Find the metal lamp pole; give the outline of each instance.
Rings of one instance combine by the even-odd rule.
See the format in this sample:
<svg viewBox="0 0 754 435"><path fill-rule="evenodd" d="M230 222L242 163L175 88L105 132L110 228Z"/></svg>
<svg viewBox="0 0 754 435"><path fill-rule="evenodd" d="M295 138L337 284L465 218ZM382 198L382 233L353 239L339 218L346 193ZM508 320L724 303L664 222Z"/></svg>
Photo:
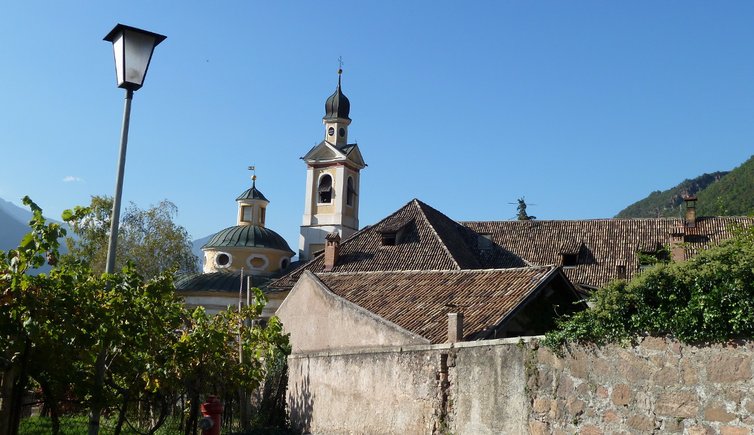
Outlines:
<svg viewBox="0 0 754 435"><path fill-rule="evenodd" d="M134 92L142 87L154 49L160 43L165 40L165 36L126 25L118 24L103 39L113 44L118 87L126 89L126 94L120 144L120 149L116 182L107 255L106 272L112 274L115 270L115 264L117 241L126 155L130 119L131 103Z"/></svg>
<svg viewBox="0 0 754 435"><path fill-rule="evenodd" d="M130 120L131 104L133 96L133 89L127 89L125 98L123 118L122 124L116 182L111 219L111 224L108 247L107 259L105 272L109 274L114 273L119 223L124 173Z"/></svg>
<svg viewBox="0 0 754 435"><path fill-rule="evenodd" d="M141 89L155 47L164 40L165 36L133 27L117 24L103 39L113 44L118 87L126 89L126 94L120 144L115 194L113 202L106 268L106 273L110 274L114 272L121 200L130 118L131 103L134 91ZM105 340L100 345L95 364L94 390L90 409L88 435L95 435L99 434L100 417L103 407L103 396L107 353L109 345Z"/></svg>

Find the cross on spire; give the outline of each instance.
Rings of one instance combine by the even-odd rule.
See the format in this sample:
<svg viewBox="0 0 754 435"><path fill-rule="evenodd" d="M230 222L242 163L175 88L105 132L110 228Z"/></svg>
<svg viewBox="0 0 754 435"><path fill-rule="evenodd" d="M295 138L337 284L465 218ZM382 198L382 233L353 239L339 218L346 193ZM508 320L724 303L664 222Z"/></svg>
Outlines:
<svg viewBox="0 0 754 435"><path fill-rule="evenodd" d="M341 85L341 76L343 71L342 69L343 63L342 56L339 56L338 61L339 66L338 73L338 87L342 86Z"/></svg>

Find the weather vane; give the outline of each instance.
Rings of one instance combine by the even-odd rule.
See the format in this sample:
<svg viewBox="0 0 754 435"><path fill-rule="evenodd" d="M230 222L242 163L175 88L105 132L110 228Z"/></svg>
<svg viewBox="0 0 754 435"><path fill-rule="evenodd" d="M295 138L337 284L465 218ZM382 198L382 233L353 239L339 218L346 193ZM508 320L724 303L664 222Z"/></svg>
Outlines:
<svg viewBox="0 0 754 435"><path fill-rule="evenodd" d="M253 173L252 177L252 181L255 181L256 179L255 167L253 164L252 166L248 166L248 170L252 171Z"/></svg>

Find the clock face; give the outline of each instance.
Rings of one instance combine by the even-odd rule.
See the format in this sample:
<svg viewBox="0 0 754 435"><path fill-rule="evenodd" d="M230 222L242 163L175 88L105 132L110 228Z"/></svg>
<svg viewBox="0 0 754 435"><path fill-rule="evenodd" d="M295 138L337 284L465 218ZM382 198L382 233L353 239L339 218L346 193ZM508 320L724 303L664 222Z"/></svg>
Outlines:
<svg viewBox="0 0 754 435"><path fill-rule="evenodd" d="M328 129L328 134L329 136L333 136L335 131L333 126Z"/></svg>
<svg viewBox="0 0 754 435"><path fill-rule="evenodd" d="M339 135L340 137L344 137L345 135L345 130L344 128L340 128L339 131Z"/></svg>

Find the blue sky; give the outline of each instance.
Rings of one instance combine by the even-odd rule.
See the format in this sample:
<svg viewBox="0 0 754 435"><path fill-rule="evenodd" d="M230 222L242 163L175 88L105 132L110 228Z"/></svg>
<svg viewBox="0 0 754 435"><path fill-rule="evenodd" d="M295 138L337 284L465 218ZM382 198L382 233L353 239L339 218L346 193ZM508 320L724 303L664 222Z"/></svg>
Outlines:
<svg viewBox="0 0 754 435"><path fill-rule="evenodd" d="M451 1L297 2L205 1L53 2L26 1L4 4L0 22L2 64L0 75L0 197L20 205L21 196L29 195L54 218L65 208L88 203L90 195L113 195L124 91L116 88L111 45L101 39L118 22L165 34L169 38L157 48L144 86L134 97L123 200L145 207L167 198L179 207L178 221L197 239L235 224L236 196L249 187L248 165L257 165L258 188L271 200L267 225L282 234L296 251L305 189L305 165L298 159L323 137L324 100L335 90L339 55L344 61L343 90L352 103L350 138L357 141L369 166L361 173L361 225L373 223L416 197L458 220L503 220L515 217L515 198L526 196L530 213L541 219L605 218L656 189L664 189L705 172L733 169L754 153L754 3L674 1L591 2Z"/></svg>

